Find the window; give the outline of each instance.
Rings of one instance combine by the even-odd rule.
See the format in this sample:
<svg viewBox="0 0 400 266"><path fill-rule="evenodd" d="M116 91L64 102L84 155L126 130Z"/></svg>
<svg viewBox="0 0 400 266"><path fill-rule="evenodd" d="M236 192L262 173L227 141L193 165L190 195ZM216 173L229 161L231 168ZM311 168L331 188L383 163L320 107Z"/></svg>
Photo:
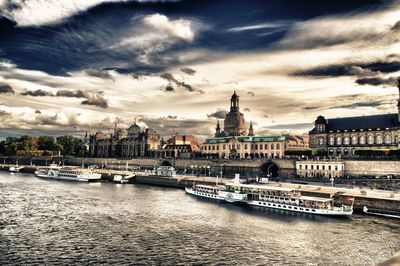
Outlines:
<svg viewBox="0 0 400 266"><path fill-rule="evenodd" d="M276 145L276 149L280 149L280 144L278 142Z"/></svg>
<svg viewBox="0 0 400 266"><path fill-rule="evenodd" d="M362 145L364 145L366 141L365 138L365 136L361 136L359 140L359 143Z"/></svg>
<svg viewBox="0 0 400 266"><path fill-rule="evenodd" d="M335 144L334 139L334 137L330 137L329 140L329 145L333 146Z"/></svg>
<svg viewBox="0 0 400 266"><path fill-rule="evenodd" d="M357 137L356 136L352 136L352 145L357 145Z"/></svg>
<svg viewBox="0 0 400 266"><path fill-rule="evenodd" d="M261 144L259 144L259 149L262 150L263 149L263 145Z"/></svg>
<svg viewBox="0 0 400 266"><path fill-rule="evenodd" d="M305 165L305 169L307 170L308 169L308 165Z"/></svg>
<svg viewBox="0 0 400 266"><path fill-rule="evenodd" d="M324 143L323 139L321 136L318 140L318 144L321 145L325 144Z"/></svg>
<svg viewBox="0 0 400 266"><path fill-rule="evenodd" d="M246 143L244 147L247 151L247 149L248 147Z"/></svg>
<svg viewBox="0 0 400 266"><path fill-rule="evenodd" d="M240 150L241 146L240 148L240 144L237 144L237 150Z"/></svg>
<svg viewBox="0 0 400 266"><path fill-rule="evenodd" d="M302 165L299 165L299 169L302 169Z"/></svg>
<svg viewBox="0 0 400 266"><path fill-rule="evenodd" d="M342 143L342 139L339 135L339 137L337 137L336 142L337 145L341 145Z"/></svg>
<svg viewBox="0 0 400 266"><path fill-rule="evenodd" d="M219 145L217 145L217 150L219 150Z"/></svg>
<svg viewBox="0 0 400 266"><path fill-rule="evenodd" d="M268 144L265 144L264 147L265 150L268 150Z"/></svg>
<svg viewBox="0 0 400 266"><path fill-rule="evenodd" d="M371 135L369 135L368 138L368 144L374 144L374 137Z"/></svg>
<svg viewBox="0 0 400 266"><path fill-rule="evenodd" d="M224 144L223 147L224 151L226 148L226 144Z"/></svg>
<svg viewBox="0 0 400 266"><path fill-rule="evenodd" d="M275 148L274 144L272 142L271 147L271 149L274 150Z"/></svg>
<svg viewBox="0 0 400 266"><path fill-rule="evenodd" d="M391 136L390 135L386 135L385 138L385 144L391 144Z"/></svg>
<svg viewBox="0 0 400 266"><path fill-rule="evenodd" d="M350 138L349 137L345 137L344 140L344 145L349 145L350 143Z"/></svg>
<svg viewBox="0 0 400 266"><path fill-rule="evenodd" d="M325 165L323 165L322 168L322 170L325 170Z"/></svg>
<svg viewBox="0 0 400 266"><path fill-rule="evenodd" d="M319 165L316 165L316 170L319 170Z"/></svg>
<svg viewBox="0 0 400 266"><path fill-rule="evenodd" d="M258 145L256 143L255 145L255 149L257 150L258 149Z"/></svg>
<svg viewBox="0 0 400 266"><path fill-rule="evenodd" d="M383 143L383 139L381 135L378 135L376 138L376 144L382 144Z"/></svg>
<svg viewBox="0 0 400 266"><path fill-rule="evenodd" d="M212 148L212 150L215 150L215 145L213 145Z"/></svg>

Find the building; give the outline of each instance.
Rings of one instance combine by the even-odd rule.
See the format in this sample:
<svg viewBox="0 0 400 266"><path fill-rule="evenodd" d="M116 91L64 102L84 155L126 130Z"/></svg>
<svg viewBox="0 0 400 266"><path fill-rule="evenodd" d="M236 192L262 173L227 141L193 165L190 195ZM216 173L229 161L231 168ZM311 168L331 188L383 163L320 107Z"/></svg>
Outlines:
<svg viewBox="0 0 400 266"><path fill-rule="evenodd" d="M314 123L315 127L309 132L310 148L316 150L320 150L330 155L352 155L356 150L375 149L398 149L400 146L400 80L399 83L399 98L397 104L398 113L376 115L327 119L322 116L318 116Z"/></svg>
<svg viewBox="0 0 400 266"><path fill-rule="evenodd" d="M309 136L307 135L292 135L288 134L287 136L286 134L285 149L286 150L308 150L309 148Z"/></svg>
<svg viewBox="0 0 400 266"><path fill-rule="evenodd" d="M130 158L139 157L155 157L156 151L161 148L161 136L154 130L147 128L142 130L135 122L132 126L127 129L123 129L119 128L115 125L114 131L109 136L99 131L94 134L89 136L89 157L101 157L105 158L112 157L126 157Z"/></svg>
<svg viewBox="0 0 400 266"><path fill-rule="evenodd" d="M253 159L264 158L268 159L275 158L281 158L284 154L285 140L285 136L233 136L231 137L215 137L206 139L201 148L201 153L204 158L247 159Z"/></svg>
<svg viewBox="0 0 400 266"><path fill-rule="evenodd" d="M222 132L219 120L217 123L215 137L206 139L201 148L202 158L250 159L265 158L280 158L284 155L285 147L285 136L255 136L252 122L250 122L248 132L246 129L246 124L244 116L240 111L239 106L239 97L235 91L231 97L230 106L230 111L226 116L224 120L224 129Z"/></svg>
<svg viewBox="0 0 400 266"><path fill-rule="evenodd" d="M186 159L195 158L200 151L201 142L192 135L181 135L174 133L173 135L166 143L163 147L159 156L159 157L178 158L182 158Z"/></svg>
<svg viewBox="0 0 400 266"><path fill-rule="evenodd" d="M321 161L306 160L302 161L295 161L296 167L296 176L302 178L339 178L344 176L345 167L344 162L340 161Z"/></svg>

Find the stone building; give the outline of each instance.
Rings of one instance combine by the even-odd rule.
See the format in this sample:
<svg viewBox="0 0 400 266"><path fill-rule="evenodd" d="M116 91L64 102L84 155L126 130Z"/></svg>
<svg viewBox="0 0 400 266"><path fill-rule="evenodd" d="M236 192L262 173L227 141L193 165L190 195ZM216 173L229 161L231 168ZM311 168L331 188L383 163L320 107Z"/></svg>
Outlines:
<svg viewBox="0 0 400 266"><path fill-rule="evenodd" d="M322 161L306 160L301 161L295 161L296 167L296 176L302 178L339 178L344 176L345 166L343 161Z"/></svg>
<svg viewBox="0 0 400 266"><path fill-rule="evenodd" d="M201 142L192 135L182 135L174 133L172 137L163 145L162 150L158 151L158 157L169 158L185 158L183 159L196 158L200 150Z"/></svg>
<svg viewBox="0 0 400 266"><path fill-rule="evenodd" d="M252 122L250 122L248 132L246 129L246 124L244 116L240 111L239 106L239 97L235 91L230 100L230 111L226 116L224 120L224 130L221 131L220 121L217 122L215 137L206 139L201 148L202 157L207 158L253 159L258 158L280 158L284 155L285 145L285 136L255 136Z"/></svg>
<svg viewBox="0 0 400 266"><path fill-rule="evenodd" d="M89 157L101 157L105 158L112 157L127 157L131 158L138 157L154 157L157 150L159 150L161 145L161 136L154 130L147 128L143 130L135 123L127 129L123 129L115 127L113 133L107 135L99 131L94 134L89 136Z"/></svg>
<svg viewBox="0 0 400 266"><path fill-rule="evenodd" d="M307 135L299 135L287 134L286 137L285 150L305 150L309 149L309 136Z"/></svg>
<svg viewBox="0 0 400 266"><path fill-rule="evenodd" d="M326 118L322 116L318 116L314 123L315 127L309 133L310 148L317 150L322 150L331 155L352 155L356 149L398 149L400 144L400 96L397 103L398 112L389 114L375 115L354 117L336 118ZM399 83L399 95L400 93L400 81Z"/></svg>

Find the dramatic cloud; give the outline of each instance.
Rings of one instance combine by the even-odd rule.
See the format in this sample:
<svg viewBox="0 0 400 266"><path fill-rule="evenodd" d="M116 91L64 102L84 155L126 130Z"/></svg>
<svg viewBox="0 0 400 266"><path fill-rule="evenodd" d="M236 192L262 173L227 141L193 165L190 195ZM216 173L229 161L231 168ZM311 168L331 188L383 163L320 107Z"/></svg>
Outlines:
<svg viewBox="0 0 400 266"><path fill-rule="evenodd" d="M252 111L248 108L244 108L243 111L246 112L250 112Z"/></svg>
<svg viewBox="0 0 400 266"><path fill-rule="evenodd" d="M20 94L20 95L25 96L40 97L49 96L53 96L53 93L52 93L48 91L40 90L41 89L37 90L31 91L28 90L21 93Z"/></svg>
<svg viewBox="0 0 400 266"><path fill-rule="evenodd" d="M88 99L81 102L82 105L91 105L103 108L108 108L108 103L106 99L100 98L94 99Z"/></svg>
<svg viewBox="0 0 400 266"><path fill-rule="evenodd" d="M207 115L209 118L213 117L219 119L225 119L225 118L227 114L229 112L223 109L219 109L215 112Z"/></svg>
<svg viewBox="0 0 400 266"><path fill-rule="evenodd" d="M197 91L197 90L187 83L178 81L171 73L163 73L160 77L170 82L170 83L165 89L165 91L173 91L176 89L172 90L173 88L172 84L176 85L175 86L183 88L190 92L194 92Z"/></svg>
<svg viewBox="0 0 400 266"><path fill-rule="evenodd" d="M255 96L255 93L250 91L246 94L253 97Z"/></svg>
<svg viewBox="0 0 400 266"><path fill-rule="evenodd" d="M397 84L397 78L391 77L393 78L385 78L377 76L378 77L364 78L360 78L356 80L356 83L362 85L372 85L376 86L380 85L387 86L396 86Z"/></svg>
<svg viewBox="0 0 400 266"><path fill-rule="evenodd" d="M7 85L4 85L0 84L0 94L10 93L14 94L15 93L11 86Z"/></svg>
<svg viewBox="0 0 400 266"><path fill-rule="evenodd" d="M184 73L189 75L193 75L197 72L196 71L190 68L187 67L179 69Z"/></svg>
<svg viewBox="0 0 400 266"><path fill-rule="evenodd" d="M194 37L194 33L191 28L191 22L187 20L182 19L176 20L170 20L167 16L159 14L155 14L144 17L145 24L152 26L154 30L161 31L174 36L178 37L187 41L192 41Z"/></svg>

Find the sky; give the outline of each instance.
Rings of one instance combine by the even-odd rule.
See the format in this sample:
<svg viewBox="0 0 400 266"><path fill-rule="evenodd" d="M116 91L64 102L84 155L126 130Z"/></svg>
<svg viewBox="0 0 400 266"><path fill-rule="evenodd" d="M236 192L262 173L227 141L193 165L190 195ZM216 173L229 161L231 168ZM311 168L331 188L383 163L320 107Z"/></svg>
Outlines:
<svg viewBox="0 0 400 266"><path fill-rule="evenodd" d="M159 1L153 0L0 0L0 137L27 135L84 135L86 131L111 131L116 121L119 128L127 128L137 120L140 126L153 128L165 137L175 132L182 134L193 134L203 139L214 134L216 121L223 118L229 108L229 101L234 89L240 97L240 107L247 122L253 121L255 133L261 135L292 133L304 133L312 129L314 121L319 114L329 118L366 115L397 112L396 103L398 97L397 80L400 75L400 1L344 0L339 1L283 0L278 1L184 0Z"/></svg>

